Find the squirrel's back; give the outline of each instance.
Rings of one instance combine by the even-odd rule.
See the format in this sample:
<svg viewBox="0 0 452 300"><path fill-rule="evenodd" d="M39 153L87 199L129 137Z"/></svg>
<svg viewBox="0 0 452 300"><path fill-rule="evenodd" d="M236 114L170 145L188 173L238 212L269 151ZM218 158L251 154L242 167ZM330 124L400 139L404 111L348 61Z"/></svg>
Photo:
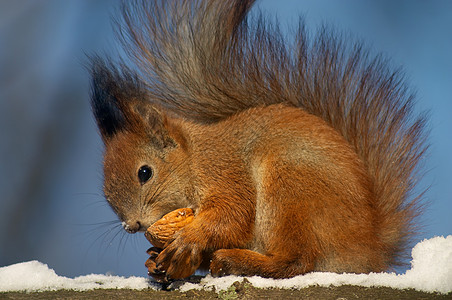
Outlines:
<svg viewBox="0 0 452 300"><path fill-rule="evenodd" d="M157 0L135 2L123 6L123 22L119 31L127 52L133 59L139 70L135 73L126 68L120 71L97 60L93 68L94 82L101 86L94 98L105 98L99 90L107 88L127 98L146 97L158 108L187 121L202 126L220 124L249 109L260 109L271 106L289 109L297 108L321 121L320 128L329 128L333 141L337 137L346 157L343 161L336 161L339 171L341 163L349 164L351 186L343 188L363 201L362 208L366 206L372 216L364 217L369 223L356 225L356 242L358 242L359 230L366 230L379 241L375 250L383 253L384 258L369 270L379 269L381 265L394 266L400 263L410 237L415 233L414 219L420 212L419 197L413 194L419 163L425 151L425 118L413 114L413 95L409 93L399 70L391 71L387 61L380 56L372 59L361 43L348 41L323 28L310 39L301 21L292 43L286 40L276 24L268 22L264 17L247 18L254 0L239 0L173 1ZM105 111L98 107L103 100L94 100L94 110L101 130ZM334 253L323 260L325 265L316 267L323 270L333 269L327 261L336 259ZM337 172L332 194L345 174ZM329 247L320 243L313 246L319 253ZM116 91L121 88L141 91L137 94ZM267 217L256 215L255 222L266 222ZM359 212L351 208L346 214L349 218ZM297 168L292 176L302 176ZM273 161L284 172L285 166ZM333 163L336 156L332 153L329 161ZM325 210L313 204L311 209ZM323 233L326 239L329 234L326 228ZM334 204L327 203L328 208L334 209ZM332 221L331 226L341 226ZM354 193L355 183L359 191ZM299 237L304 241L311 237ZM316 179L317 172L310 174ZM315 129L311 137L316 138ZM325 188L331 188L327 181Z"/></svg>

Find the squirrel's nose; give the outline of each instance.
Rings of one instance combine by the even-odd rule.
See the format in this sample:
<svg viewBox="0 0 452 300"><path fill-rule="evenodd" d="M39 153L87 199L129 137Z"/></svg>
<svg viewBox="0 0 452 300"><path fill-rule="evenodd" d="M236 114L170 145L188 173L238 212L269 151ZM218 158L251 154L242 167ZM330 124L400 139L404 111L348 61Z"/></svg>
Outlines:
<svg viewBox="0 0 452 300"><path fill-rule="evenodd" d="M135 233L139 231L144 231L147 229L143 227L140 221L133 220L133 221L122 222L122 225L125 230L129 233Z"/></svg>

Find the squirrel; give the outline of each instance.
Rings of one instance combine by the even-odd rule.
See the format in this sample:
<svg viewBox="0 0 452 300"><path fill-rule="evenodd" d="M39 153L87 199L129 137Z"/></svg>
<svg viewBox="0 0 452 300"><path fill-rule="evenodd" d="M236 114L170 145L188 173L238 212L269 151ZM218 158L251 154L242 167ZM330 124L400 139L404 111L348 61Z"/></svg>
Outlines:
<svg viewBox="0 0 452 300"><path fill-rule="evenodd" d="M310 36L301 21L293 39L287 39L276 24L262 16L248 16L254 0L219 0L177 1L158 0L125 2L121 6L122 18L116 31L131 62L114 63L110 58L92 57L90 72L92 78L91 105L104 145L104 195L129 233L142 232L168 212L185 207L194 209L195 219L177 232L161 252L154 255L155 268L149 274L157 277L163 273L170 279L186 278L202 267L207 267L214 276L232 275L286 278L315 271L365 273L389 270L401 264L410 241L416 232L416 218L421 212L421 195L414 194L420 163L426 151L426 116L413 113L414 95L409 92L400 70L391 70L388 61L381 56L372 57L359 40L351 42L325 27Z"/></svg>

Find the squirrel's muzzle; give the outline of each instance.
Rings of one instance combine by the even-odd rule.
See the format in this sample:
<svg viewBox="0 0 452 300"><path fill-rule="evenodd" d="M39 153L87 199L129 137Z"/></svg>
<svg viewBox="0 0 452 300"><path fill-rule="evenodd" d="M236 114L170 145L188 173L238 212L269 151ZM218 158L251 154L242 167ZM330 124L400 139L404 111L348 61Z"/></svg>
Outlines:
<svg viewBox="0 0 452 300"><path fill-rule="evenodd" d="M127 232L132 234L141 231L146 231L147 228L145 226L144 227L140 221L132 220L133 221L122 222L122 225L123 227Z"/></svg>

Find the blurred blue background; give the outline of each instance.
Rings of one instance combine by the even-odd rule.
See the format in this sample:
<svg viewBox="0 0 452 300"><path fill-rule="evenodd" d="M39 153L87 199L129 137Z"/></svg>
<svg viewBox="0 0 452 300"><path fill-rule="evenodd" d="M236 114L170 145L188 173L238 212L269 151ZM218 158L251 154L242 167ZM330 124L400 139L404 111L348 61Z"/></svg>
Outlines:
<svg viewBox="0 0 452 300"><path fill-rule="evenodd" d="M106 0L52 0L42 1L20 0L11 1L0 0L0 262L0 266L36 259L47 264L60 275L73 276L91 273L103 273L146 276L144 262L147 258L145 251L149 245L141 234L131 235L125 233L102 197L102 144L90 112L89 101L89 77L83 66L86 54L97 52L116 53L118 46L114 38L110 17L118 7L118 1ZM409 83L417 93L417 111L430 110L430 154L425 163L427 174L421 182L420 189L431 186L425 197L431 203L422 219L423 231L419 239L452 234L452 71L452 0L381 0L377 1L363 0L288 0L282 1L264 0L257 5L266 11L277 15L282 24L295 24L299 14L303 14L309 29L313 30L325 22L364 40L375 53L381 52L392 59L393 67L403 66Z"/></svg>

